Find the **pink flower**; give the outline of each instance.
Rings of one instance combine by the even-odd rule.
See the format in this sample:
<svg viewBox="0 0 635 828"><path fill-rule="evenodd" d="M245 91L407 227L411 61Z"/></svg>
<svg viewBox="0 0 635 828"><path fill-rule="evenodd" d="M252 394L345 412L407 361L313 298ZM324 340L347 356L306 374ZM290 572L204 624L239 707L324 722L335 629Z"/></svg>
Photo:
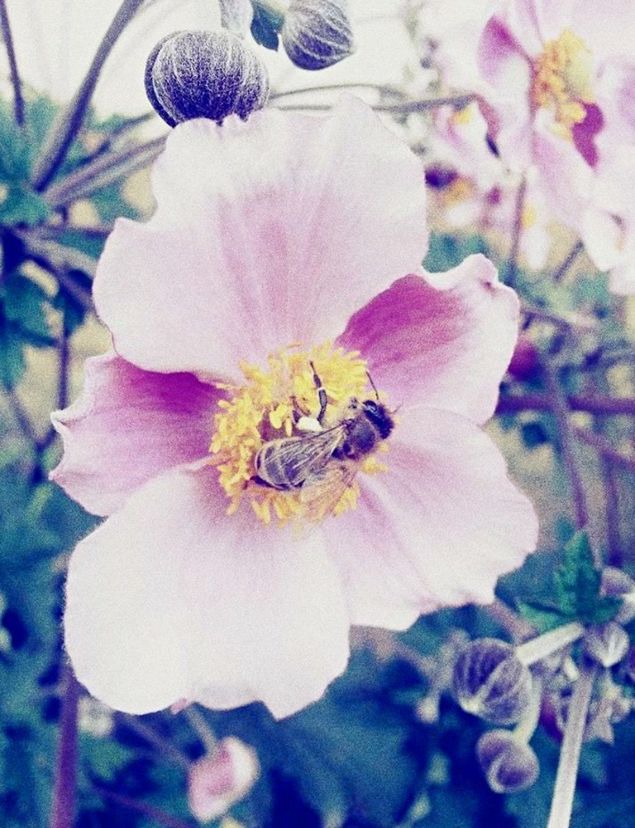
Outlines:
<svg viewBox="0 0 635 828"><path fill-rule="evenodd" d="M502 0L482 31L478 48L479 70L488 87L479 85L493 136L503 159L518 170L525 170L535 163L550 207L563 222L586 237L588 226L595 222L598 181L613 146L628 143L631 154L635 148L633 110L622 85L610 84L610 76L628 74L634 63L628 61L635 32L635 6L627 0L620 0L602 7L590 0L567 0L563 2L548 0Z"/></svg>
<svg viewBox="0 0 635 828"><path fill-rule="evenodd" d="M537 528L533 508L508 480L500 453L478 426L493 414L501 379L516 341L518 305L514 292L498 283L492 263L476 255L446 274L413 275L426 249L424 188L419 162L360 102L348 100L326 119L265 110L244 123L230 118L221 128L201 119L175 128L152 176L158 210L146 225L119 219L100 261L95 286L96 309L113 334L116 352L87 361L84 393L74 405L53 417L66 451L53 477L90 511L109 518L75 548L69 567L65 621L66 646L80 682L114 708L139 713L160 709L182 698L223 709L262 699L277 717L287 715L318 698L347 663L351 623L405 629L421 614L439 607L491 601L497 576L518 566L535 545ZM355 461L326 456L309 484L285 492L254 481L256 456L266 441L298 432L297 418L316 431L321 384L326 392L325 426L341 436L352 396L377 406L367 369L395 423L391 435L379 438Z"/></svg>
<svg viewBox="0 0 635 828"><path fill-rule="evenodd" d="M238 739L231 736L219 742L215 751L192 764L188 777L188 800L190 811L200 822L207 822L217 818L227 812L231 806L245 796L257 778L259 771L258 763L254 750Z"/></svg>

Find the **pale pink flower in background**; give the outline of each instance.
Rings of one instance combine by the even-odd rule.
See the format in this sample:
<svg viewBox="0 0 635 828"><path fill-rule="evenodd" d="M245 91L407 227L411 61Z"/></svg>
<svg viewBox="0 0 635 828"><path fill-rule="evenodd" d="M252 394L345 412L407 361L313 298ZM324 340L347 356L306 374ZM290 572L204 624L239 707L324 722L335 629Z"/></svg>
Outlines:
<svg viewBox="0 0 635 828"><path fill-rule="evenodd" d="M220 741L212 753L198 760L191 765L188 775L188 805L193 816L202 823L216 819L226 813L232 806L246 795L253 785L259 775L259 764L254 750L240 740L234 737L228 737Z"/></svg>
<svg viewBox="0 0 635 828"><path fill-rule="evenodd" d="M517 338L518 300L483 256L473 256L449 273L415 275L426 250L425 190L419 160L358 101L348 100L325 119L266 110L243 122L229 118L221 128L201 119L173 129L152 174L157 211L146 225L120 219L106 245L95 281L96 310L113 334L115 352L87 361L84 392L76 403L53 417L66 451L53 477L87 509L108 519L76 547L69 564L65 621L66 646L79 680L96 696L115 708L137 713L159 710L181 699L224 709L262 699L277 717L287 715L318 698L347 664L351 624L406 629L420 614L440 607L491 601L497 577L519 566L536 544L537 526L532 506L507 478L503 457L479 427L494 413L499 385ZM314 416L318 398L309 362L313 360L328 394L327 422L338 417L351 395L374 398L365 373L368 369L387 407L397 408L394 431L366 461L334 507L310 522L298 516L299 492L279 492L253 483L255 451L268 439L293 431L292 408Z"/></svg>
<svg viewBox="0 0 635 828"><path fill-rule="evenodd" d="M444 107L435 112L429 151L426 156L426 177L431 193L430 217L435 227L446 226L494 236L493 242L508 245L516 220L517 193L520 182L519 176L510 172L495 153L488 140L488 124L475 101L458 110L452 107ZM531 166L526 172L526 186L521 219L521 230L519 252L523 262L534 271L545 267L551 246L551 227L554 217L548 206L537 169Z"/></svg>
<svg viewBox="0 0 635 828"><path fill-rule="evenodd" d="M632 46L635 36L635 4L622 0L603 6L589 0L569 0L557 3L550 0L503 0L485 26L480 39L478 59L481 77L489 86L476 83L493 137L504 161L521 172L535 165L549 205L561 221L581 234L597 266L604 270L607 256L596 255L598 235L607 232L606 211L601 201L603 169L616 147L628 144L631 154L635 151L632 82ZM628 219L618 214L616 223L621 234ZM607 82L610 75L627 79L621 84ZM622 252L629 249L622 238Z"/></svg>

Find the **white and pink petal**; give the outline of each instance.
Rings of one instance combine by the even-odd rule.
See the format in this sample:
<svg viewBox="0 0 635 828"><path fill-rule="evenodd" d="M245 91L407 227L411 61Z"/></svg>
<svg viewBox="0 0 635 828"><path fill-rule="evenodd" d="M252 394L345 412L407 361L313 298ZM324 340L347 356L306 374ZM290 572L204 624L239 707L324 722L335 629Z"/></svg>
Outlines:
<svg viewBox="0 0 635 828"><path fill-rule="evenodd" d="M111 352L102 356L86 359L83 392L70 407L52 414L52 423L63 439L64 456L50 477L91 513L107 516L121 506L129 494L152 477L171 467L205 457L208 452L217 404L224 392L188 373L162 374L143 371Z"/></svg>
<svg viewBox="0 0 635 828"><path fill-rule="evenodd" d="M158 208L146 226L121 219L107 242L95 279L95 302L99 314L112 332L117 352L142 368L159 371L191 371L201 375L235 377L240 360L261 362L270 352L295 342L320 341L337 336L351 314L399 276L418 267L426 251L425 185L419 160L364 104L352 98L343 100L327 118L269 110L252 115L246 123L229 117L221 128L206 120L191 121L174 128L154 169L153 186Z"/></svg>
<svg viewBox="0 0 635 828"><path fill-rule="evenodd" d="M366 360L376 385L386 393L390 404L409 406L419 404L455 412L482 424L493 414L498 396L499 385L512 355L518 332L519 304L515 293L499 282L495 267L481 254L468 257L459 267L445 273L407 276L397 281L353 316L338 342L346 348L358 350Z"/></svg>
<svg viewBox="0 0 635 828"><path fill-rule="evenodd" d="M65 641L78 679L95 696L116 709L139 714L164 708L183 698L226 709L256 700L263 700L276 716L286 716L315 700L347 664L349 623L338 573L326 556L322 532L309 532L300 541L292 528L263 527L248 509L230 518L225 513L227 502L218 485L216 471L207 466L173 469L147 483L128 498L125 505L78 545L71 558L66 592Z"/></svg>
<svg viewBox="0 0 635 828"><path fill-rule="evenodd" d="M527 555L535 549L538 531L537 518L529 501L508 478L503 457L487 435L468 419L442 411L420 407L403 411L385 458L387 471L373 475L360 476L361 496L358 508L324 524L332 555L341 571L352 623L402 629L414 621L419 613L445 606L492 602L497 578L521 565Z"/></svg>

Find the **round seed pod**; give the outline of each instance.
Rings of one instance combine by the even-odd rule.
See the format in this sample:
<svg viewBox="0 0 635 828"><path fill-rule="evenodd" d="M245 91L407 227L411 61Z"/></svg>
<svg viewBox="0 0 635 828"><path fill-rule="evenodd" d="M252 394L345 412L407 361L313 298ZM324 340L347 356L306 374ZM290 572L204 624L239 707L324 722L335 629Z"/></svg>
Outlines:
<svg viewBox="0 0 635 828"><path fill-rule="evenodd" d="M291 0L281 32L282 42L289 58L296 66L308 70L320 70L335 64L350 55L354 50L353 34L347 13L345 0Z"/></svg>
<svg viewBox="0 0 635 828"><path fill-rule="evenodd" d="M505 642L495 639L484 638L473 641L460 653L454 668L453 681L453 692L458 703L465 711L497 724L511 724L517 722L530 700L532 679L528 668L515 656L513 647Z"/></svg>
<svg viewBox="0 0 635 828"><path fill-rule="evenodd" d="M479 740L476 748L477 756L490 788L497 793L512 793L527 789L533 785L539 776L539 762L532 748L524 742L514 737L511 732L504 730L495 730L483 734Z"/></svg>
<svg viewBox="0 0 635 828"><path fill-rule="evenodd" d="M171 126L198 117L208 118L220 123L229 115L236 114L245 120L251 112L263 107L269 95L269 83L266 69L257 56L248 49L241 38L226 30L212 31L186 31L174 33L162 39L151 52L146 63L145 80L146 94L156 112Z"/></svg>

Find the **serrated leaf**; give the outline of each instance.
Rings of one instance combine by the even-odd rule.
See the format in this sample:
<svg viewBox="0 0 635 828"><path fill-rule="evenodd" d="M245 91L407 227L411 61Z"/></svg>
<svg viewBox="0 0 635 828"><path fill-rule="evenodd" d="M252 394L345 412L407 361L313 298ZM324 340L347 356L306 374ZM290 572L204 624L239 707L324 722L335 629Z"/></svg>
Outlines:
<svg viewBox="0 0 635 828"><path fill-rule="evenodd" d="M599 594L600 582L600 572L595 569L592 552L587 534L583 532L577 532L569 542L565 545L563 562L554 575L554 584L557 604L564 615L581 619L595 603Z"/></svg>
<svg viewBox="0 0 635 828"><path fill-rule="evenodd" d="M255 41L266 48L277 51L279 47L279 34L284 20L283 16L263 6L256 2L252 3L254 11L251 26L251 33Z"/></svg>
<svg viewBox="0 0 635 828"><path fill-rule="evenodd" d="M563 562L554 575L554 586L557 606L564 617L581 621L586 624L595 623L603 623L613 618L622 603L619 599L608 598L600 595L601 573L594 565L593 556L587 534L583 532L577 532L565 546Z"/></svg>

